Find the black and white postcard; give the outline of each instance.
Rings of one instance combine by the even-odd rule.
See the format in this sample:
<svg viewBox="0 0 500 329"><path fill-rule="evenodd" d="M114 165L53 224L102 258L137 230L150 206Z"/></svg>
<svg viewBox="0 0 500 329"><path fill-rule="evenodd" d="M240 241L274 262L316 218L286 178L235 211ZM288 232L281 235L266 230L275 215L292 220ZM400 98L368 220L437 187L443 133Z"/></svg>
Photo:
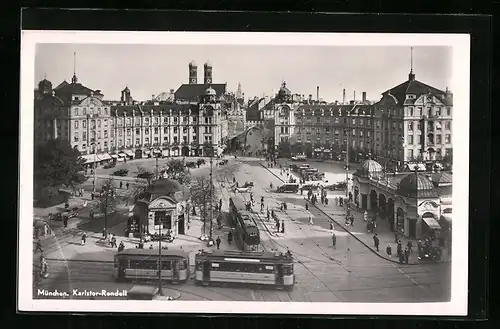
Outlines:
<svg viewBox="0 0 500 329"><path fill-rule="evenodd" d="M19 309L25 311L125 312L411 315L466 315L468 282L469 97L470 39L468 35L405 34L123 32L23 31L21 57L20 213L19 222Z"/></svg>

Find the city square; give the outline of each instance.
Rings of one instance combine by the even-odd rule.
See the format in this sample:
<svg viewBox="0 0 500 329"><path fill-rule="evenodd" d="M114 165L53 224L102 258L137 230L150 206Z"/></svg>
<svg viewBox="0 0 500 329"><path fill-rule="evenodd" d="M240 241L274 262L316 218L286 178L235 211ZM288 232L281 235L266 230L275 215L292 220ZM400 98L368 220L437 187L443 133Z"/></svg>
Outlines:
<svg viewBox="0 0 500 329"><path fill-rule="evenodd" d="M82 84L87 71L77 72L78 52L72 52L73 75L69 82L51 83L47 70L57 66L40 61L43 76L34 92L35 180L33 235L33 299L134 299L126 294L139 286L158 287L154 294L182 301L347 302L370 303L409 303L448 302L451 298L453 148L452 143L453 93L446 85L432 86L417 79L413 60L427 51L407 47L398 55L407 61L409 73L393 85L381 81L375 89L381 96L369 101L365 90L348 97L345 84L336 84L342 99L338 101L317 85L307 85L317 93L306 95L291 88L301 79L281 80L272 91L252 89L252 96L246 96L239 81L234 91L216 75L218 66L207 60L200 68L195 61L178 61L187 78L177 88L137 101L132 95L135 89L124 82L118 100L106 100L103 91ZM209 276L205 258L214 257L223 253L220 263L212 258ZM248 263L269 262L251 273ZM257 233L258 243L250 242L249 227ZM421 70L431 77L432 68ZM108 291L111 295L86 293ZM202 71L203 81L198 81L198 71ZM139 81L134 87L144 93ZM240 199L245 209L236 207ZM66 297L54 292L69 292ZM188 275L181 279L179 270Z"/></svg>

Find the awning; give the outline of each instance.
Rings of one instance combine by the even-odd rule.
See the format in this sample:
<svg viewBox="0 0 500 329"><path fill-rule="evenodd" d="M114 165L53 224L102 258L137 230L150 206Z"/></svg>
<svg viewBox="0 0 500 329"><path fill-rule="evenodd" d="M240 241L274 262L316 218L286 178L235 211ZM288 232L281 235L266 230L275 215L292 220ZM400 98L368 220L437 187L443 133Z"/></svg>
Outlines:
<svg viewBox="0 0 500 329"><path fill-rule="evenodd" d="M326 153L330 152L330 149L325 149L324 152L328 152Z"/></svg>
<svg viewBox="0 0 500 329"><path fill-rule="evenodd" d="M134 155L134 154L131 150L127 150L126 152L125 150L126 155L133 157Z"/></svg>
<svg viewBox="0 0 500 329"><path fill-rule="evenodd" d="M322 152L322 150L320 149L314 149L314 152Z"/></svg>
<svg viewBox="0 0 500 329"><path fill-rule="evenodd" d="M441 227L437 221L432 217L425 217L421 219L432 229L440 229Z"/></svg>
<svg viewBox="0 0 500 329"><path fill-rule="evenodd" d="M162 153L163 156L169 156L169 150L163 150Z"/></svg>
<svg viewBox="0 0 500 329"><path fill-rule="evenodd" d="M126 154L122 152L121 152L117 155L120 155L118 156L123 158L126 157Z"/></svg>
<svg viewBox="0 0 500 329"><path fill-rule="evenodd" d="M117 159L118 157L118 155L116 154L112 154L110 155L113 159Z"/></svg>
<svg viewBox="0 0 500 329"><path fill-rule="evenodd" d="M98 155L98 158L102 161L104 161L112 159L112 157L107 153L102 154Z"/></svg>
<svg viewBox="0 0 500 329"><path fill-rule="evenodd" d="M81 157L86 160L85 164L97 162L100 160L93 154L89 154L91 155L82 155Z"/></svg>
<svg viewBox="0 0 500 329"><path fill-rule="evenodd" d="M410 171L414 171L416 166L418 165L415 164L407 164L407 166Z"/></svg>

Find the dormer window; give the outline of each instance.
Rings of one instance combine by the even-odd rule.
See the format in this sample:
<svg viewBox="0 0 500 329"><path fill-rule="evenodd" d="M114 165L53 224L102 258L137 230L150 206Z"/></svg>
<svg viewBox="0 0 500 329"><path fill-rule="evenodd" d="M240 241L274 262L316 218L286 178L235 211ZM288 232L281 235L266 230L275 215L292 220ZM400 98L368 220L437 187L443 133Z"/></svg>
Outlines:
<svg viewBox="0 0 500 329"><path fill-rule="evenodd" d="M412 94L407 94L406 97L408 99L415 99L416 97L416 95Z"/></svg>

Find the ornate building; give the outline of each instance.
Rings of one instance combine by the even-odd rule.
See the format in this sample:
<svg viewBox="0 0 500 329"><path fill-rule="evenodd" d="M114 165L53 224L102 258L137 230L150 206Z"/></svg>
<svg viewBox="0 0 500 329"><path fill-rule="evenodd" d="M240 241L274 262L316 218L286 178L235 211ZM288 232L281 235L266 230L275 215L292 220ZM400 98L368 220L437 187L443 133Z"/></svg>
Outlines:
<svg viewBox="0 0 500 329"><path fill-rule="evenodd" d="M66 139L86 157L88 162L118 158L150 156L158 152L165 156L184 156L205 155L207 144L220 150L226 142L228 133L227 114L227 103L223 94L218 95L217 91L209 85L203 90L204 85L190 84L181 86L178 91L183 89L182 94L191 101L158 102L146 105L135 102L128 87L121 92L121 103L113 105L102 101L103 95L97 90L93 90L79 83L75 74L70 85L64 82L53 90L48 92L49 81L41 81L38 89L44 93L35 102L35 138L40 141L56 138ZM223 87L220 91L225 93L225 85L218 85ZM98 156L86 156L95 152Z"/></svg>
<svg viewBox="0 0 500 329"><path fill-rule="evenodd" d="M376 211L382 218L387 219L392 230L409 237L418 239L437 234L448 234L447 221L441 220L444 214L451 214L451 190L452 178L451 174L443 172L428 175L424 173L409 173L389 175L384 174L381 164L372 160L365 160L353 176L353 190L349 194L349 198L358 208L372 212ZM451 215L448 220L451 221Z"/></svg>

